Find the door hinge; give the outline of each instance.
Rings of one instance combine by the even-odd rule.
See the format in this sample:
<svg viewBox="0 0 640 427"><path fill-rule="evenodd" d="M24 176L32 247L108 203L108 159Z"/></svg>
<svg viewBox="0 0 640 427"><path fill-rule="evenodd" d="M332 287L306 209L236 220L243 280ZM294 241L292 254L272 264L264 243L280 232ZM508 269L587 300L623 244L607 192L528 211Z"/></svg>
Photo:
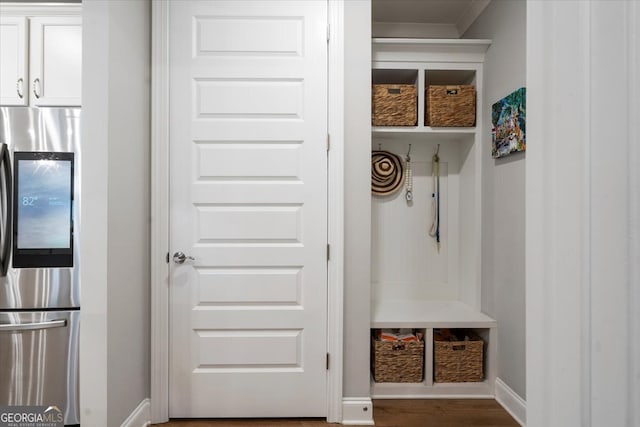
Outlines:
<svg viewBox="0 0 640 427"><path fill-rule="evenodd" d="M330 246L331 245L327 244L327 261L331 260L330 259Z"/></svg>
<svg viewBox="0 0 640 427"><path fill-rule="evenodd" d="M330 39L330 24L328 24L327 27L327 43L329 43Z"/></svg>
<svg viewBox="0 0 640 427"><path fill-rule="evenodd" d="M329 370L330 366L330 354L328 353L326 353L326 369Z"/></svg>
<svg viewBox="0 0 640 427"><path fill-rule="evenodd" d="M166 263L169 263L170 259L169 256L170 258L169 252L167 252L166 255Z"/></svg>
<svg viewBox="0 0 640 427"><path fill-rule="evenodd" d="M327 140L326 147L327 153L330 149L331 145L330 137L330 134L327 134Z"/></svg>

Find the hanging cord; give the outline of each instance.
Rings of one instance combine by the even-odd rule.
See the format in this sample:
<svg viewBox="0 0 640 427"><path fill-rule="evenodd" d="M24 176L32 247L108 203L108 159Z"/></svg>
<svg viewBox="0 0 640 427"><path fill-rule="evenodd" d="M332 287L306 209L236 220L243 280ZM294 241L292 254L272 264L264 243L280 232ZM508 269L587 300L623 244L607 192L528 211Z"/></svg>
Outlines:
<svg viewBox="0 0 640 427"><path fill-rule="evenodd" d="M432 158L432 173L433 181L432 204L432 210L433 214L432 219L432 223L428 234L436 240L436 247L439 254L440 250L440 165L439 152L440 144L438 144L436 151Z"/></svg>
<svg viewBox="0 0 640 427"><path fill-rule="evenodd" d="M405 198L408 203L412 202L413 198L413 181L411 165L411 159L410 155L411 149L411 144L409 144L408 153L407 151L406 159L405 182Z"/></svg>

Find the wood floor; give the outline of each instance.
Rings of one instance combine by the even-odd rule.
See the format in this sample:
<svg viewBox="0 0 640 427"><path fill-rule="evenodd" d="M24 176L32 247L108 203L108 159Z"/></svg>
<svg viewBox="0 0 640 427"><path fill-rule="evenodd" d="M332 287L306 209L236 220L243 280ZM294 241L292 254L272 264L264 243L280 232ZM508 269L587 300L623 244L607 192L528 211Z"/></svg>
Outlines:
<svg viewBox="0 0 640 427"><path fill-rule="evenodd" d="M490 399L454 400L428 399L430 400L374 400L374 415L375 425L379 427L475 427L479 426L504 427L516 427L520 425L495 401ZM315 427L332 425L321 420L315 419L300 419L232 420L192 420L171 420L170 422L157 425L164 427L278 427Z"/></svg>

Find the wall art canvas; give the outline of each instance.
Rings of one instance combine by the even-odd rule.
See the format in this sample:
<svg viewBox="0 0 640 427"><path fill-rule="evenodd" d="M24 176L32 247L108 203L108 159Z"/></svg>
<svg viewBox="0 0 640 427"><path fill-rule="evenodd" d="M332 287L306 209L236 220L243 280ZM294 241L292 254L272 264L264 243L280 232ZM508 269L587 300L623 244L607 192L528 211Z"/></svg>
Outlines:
<svg viewBox="0 0 640 427"><path fill-rule="evenodd" d="M515 91L493 104L492 109L492 158L499 158L515 152L526 150L526 139L525 135L526 121L526 88L523 87Z"/></svg>

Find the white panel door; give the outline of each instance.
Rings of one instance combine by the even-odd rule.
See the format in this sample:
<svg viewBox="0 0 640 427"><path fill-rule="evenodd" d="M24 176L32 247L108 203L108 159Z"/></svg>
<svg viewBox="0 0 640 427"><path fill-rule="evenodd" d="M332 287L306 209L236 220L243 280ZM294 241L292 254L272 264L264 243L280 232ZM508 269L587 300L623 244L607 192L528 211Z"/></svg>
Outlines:
<svg viewBox="0 0 640 427"><path fill-rule="evenodd" d="M171 261L170 298L170 417L326 417L327 217L327 80L326 1L256 1L172 1L170 8L170 146L171 254L182 251L187 257L184 263Z"/></svg>
<svg viewBox="0 0 640 427"><path fill-rule="evenodd" d="M4 105L21 106L28 105L28 94L27 55L27 19L24 17L0 17L0 105Z"/></svg>
<svg viewBox="0 0 640 427"><path fill-rule="evenodd" d="M30 19L30 88L32 99L31 105L42 106L81 106L82 29L80 17L37 17Z"/></svg>

